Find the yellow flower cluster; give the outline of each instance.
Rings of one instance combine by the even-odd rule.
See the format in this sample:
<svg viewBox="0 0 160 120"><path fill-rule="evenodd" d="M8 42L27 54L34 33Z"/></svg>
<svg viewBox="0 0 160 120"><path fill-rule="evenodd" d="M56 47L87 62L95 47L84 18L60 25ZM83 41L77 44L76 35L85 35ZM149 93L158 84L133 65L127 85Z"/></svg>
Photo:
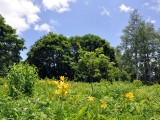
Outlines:
<svg viewBox="0 0 160 120"><path fill-rule="evenodd" d="M107 106L108 105L104 102L101 102L101 108L105 109ZM94 97L93 96L89 96L88 99L89 102L93 102L94 101Z"/></svg>
<svg viewBox="0 0 160 120"><path fill-rule="evenodd" d="M106 103L102 103L101 106L101 108L105 109L107 106L107 104Z"/></svg>
<svg viewBox="0 0 160 120"><path fill-rule="evenodd" d="M94 99L94 97L90 96L88 98L91 103Z"/></svg>
<svg viewBox="0 0 160 120"><path fill-rule="evenodd" d="M55 90L55 94L60 95L58 96L62 97L66 96L67 92L67 91L70 87L71 86L69 82L65 82L65 77L64 76L60 76L60 81L54 81L54 83L52 83L58 87L58 88L59 89Z"/></svg>
<svg viewBox="0 0 160 120"><path fill-rule="evenodd" d="M126 93L125 96L128 100L133 101L134 96L132 92L128 92L130 93Z"/></svg>

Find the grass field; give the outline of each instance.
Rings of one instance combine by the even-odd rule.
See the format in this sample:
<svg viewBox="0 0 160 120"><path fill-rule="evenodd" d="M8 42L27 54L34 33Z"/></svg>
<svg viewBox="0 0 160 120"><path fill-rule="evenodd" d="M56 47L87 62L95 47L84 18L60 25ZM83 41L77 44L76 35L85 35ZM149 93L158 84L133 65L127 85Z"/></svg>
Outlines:
<svg viewBox="0 0 160 120"><path fill-rule="evenodd" d="M143 85L138 80L132 83L128 82L117 81L112 84L106 81L102 81L99 83L93 83L93 90L92 92L91 84L78 82L68 82L62 87L56 86L55 82L47 80L40 80L35 84L33 96L29 97L22 95L17 101L8 96L8 83L6 80L0 79L0 118L3 120L13 119L14 120L27 120L31 119L38 120L160 120L160 85L156 85L149 86ZM64 89L63 93L59 93L58 89Z"/></svg>

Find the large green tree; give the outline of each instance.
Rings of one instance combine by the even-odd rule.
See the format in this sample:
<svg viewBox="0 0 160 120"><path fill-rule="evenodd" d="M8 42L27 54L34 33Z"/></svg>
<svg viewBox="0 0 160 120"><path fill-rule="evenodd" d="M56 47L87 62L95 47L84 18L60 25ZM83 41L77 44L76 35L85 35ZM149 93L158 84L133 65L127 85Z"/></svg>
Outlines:
<svg viewBox="0 0 160 120"><path fill-rule="evenodd" d="M33 45L28 53L28 56L27 61L31 64L35 65L39 70L39 76L43 78L47 77L51 78L54 77L58 78L61 74L62 75L69 77L70 79L74 79L77 64L81 58L80 55L80 50L85 51L92 52L94 53L97 48L103 48L102 53L107 57L109 61L115 61L114 52L114 48L110 47L108 42L98 36L94 35L88 34L84 36L77 36L68 38L62 35L53 34L51 31L50 33L46 35L41 38Z"/></svg>
<svg viewBox="0 0 160 120"><path fill-rule="evenodd" d="M73 55L74 57L75 55L75 60L78 61L78 51L81 47L82 49L82 50L86 51L93 52L98 48L103 48L103 54L109 57L109 58L111 62L115 62L116 63L115 57L115 53L114 48L110 46L109 42L108 42L104 39L103 39L100 37L96 35L91 34L87 34L83 36L75 36L70 38L71 46L71 52Z"/></svg>
<svg viewBox="0 0 160 120"><path fill-rule="evenodd" d="M39 72L39 76L42 78L48 77L50 78L55 77L57 78L62 75L66 76L71 77L72 73L70 65L71 60L70 59L70 45L66 37L62 35L53 34L51 31L50 33L44 36L37 41L31 48L27 55L28 55L27 61L31 64L35 65L38 68Z"/></svg>
<svg viewBox="0 0 160 120"><path fill-rule="evenodd" d="M5 19L0 15L0 76L2 76L6 75L8 68L11 65L13 65L13 63L17 63L20 62L21 58L20 53L24 48L25 50L24 43L24 39L19 38L16 34L16 30L14 29L10 26L5 23Z"/></svg>
<svg viewBox="0 0 160 120"><path fill-rule="evenodd" d="M154 71L153 74L154 72L154 77L155 81L159 83L160 85L160 30L159 30L157 31L156 32L156 39L154 43L154 46L155 50L156 50L154 54L154 58L155 58L153 62L152 60L152 71Z"/></svg>
<svg viewBox="0 0 160 120"><path fill-rule="evenodd" d="M140 26L139 27L139 33L138 31L139 37L139 41L140 39L139 46L139 68L140 76L142 77L141 79L145 81L143 82L149 82L149 81L151 82L154 77L154 73L155 73L153 64L154 64L157 58L156 53L157 55L157 48L156 50L158 43L157 45L156 32L154 29L154 28L153 24L149 23L141 22Z"/></svg>
<svg viewBox="0 0 160 120"><path fill-rule="evenodd" d="M139 42L140 42L138 37L139 37L138 33L139 29L139 25L140 25L142 21L140 15L139 15L137 10L135 10L131 13L130 18L128 23L129 25L124 28L126 29L123 29L123 33L124 33L122 37L121 36L122 42L122 46L124 51L125 51L123 55L125 62L127 66L126 69L128 71L133 71L132 73L132 77L135 77L133 78L138 79L138 64L139 60L138 62Z"/></svg>
<svg viewBox="0 0 160 120"><path fill-rule="evenodd" d="M117 55L116 55L119 66L121 69L125 70L131 74L133 80L134 79L140 79L144 81L145 83L154 81L155 77L155 76L157 73L155 70L156 67L160 65L157 64L157 59L159 59L158 54L159 54L158 50L160 46L159 45L159 40L158 35L154 28L153 24L149 23L147 23L141 19L140 15L139 15L137 10L135 10L131 13L129 21L129 25L125 27L125 28L123 31L124 34L122 36L122 44L116 48Z"/></svg>
<svg viewBox="0 0 160 120"><path fill-rule="evenodd" d="M103 53L103 49L101 48L97 48L94 53L92 50L92 52L81 50L79 51L80 57L80 58L76 64L74 68L75 70L75 79L78 81L92 82L96 82L101 80L102 79L108 79L109 77L109 69L110 71L113 66L113 63L109 62L109 57L104 55Z"/></svg>

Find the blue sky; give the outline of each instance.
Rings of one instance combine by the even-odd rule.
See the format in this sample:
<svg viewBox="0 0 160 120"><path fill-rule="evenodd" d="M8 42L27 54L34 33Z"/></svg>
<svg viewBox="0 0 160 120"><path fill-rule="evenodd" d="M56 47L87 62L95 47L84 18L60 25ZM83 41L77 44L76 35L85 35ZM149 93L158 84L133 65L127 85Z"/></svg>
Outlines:
<svg viewBox="0 0 160 120"><path fill-rule="evenodd" d="M150 22L154 24L156 29L160 28L160 0L0 0L0 13L5 19L7 24L8 24L17 30L18 36L25 39L25 45L28 49L23 51L21 55L24 60L27 57L26 54L28 51L31 45L41 37L51 31L57 34L62 34L69 37L79 35L81 36L89 33L97 35L107 40L110 44L110 45L114 47L120 44L121 41L120 36L123 34L122 31L128 23L130 12L134 10L134 9L138 9L139 14L141 15L143 20Z"/></svg>

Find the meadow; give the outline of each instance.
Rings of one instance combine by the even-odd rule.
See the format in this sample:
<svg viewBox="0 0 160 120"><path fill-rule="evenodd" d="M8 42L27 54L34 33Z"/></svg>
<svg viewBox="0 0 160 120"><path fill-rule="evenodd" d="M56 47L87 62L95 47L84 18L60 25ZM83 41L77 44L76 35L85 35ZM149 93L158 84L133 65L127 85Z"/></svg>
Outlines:
<svg viewBox="0 0 160 120"><path fill-rule="evenodd" d="M28 120L32 119L37 120L160 120L160 85L156 84L151 86L142 85L140 81L136 80L133 82L114 81L112 84L110 82L103 80L98 83L92 83L93 91L90 83L63 81L58 81L46 79L44 80L40 80L35 83L34 88L33 95L29 97L30 96L21 95L19 99L14 99L8 95L8 86L9 82L1 77L0 82L0 118L3 120Z"/></svg>

